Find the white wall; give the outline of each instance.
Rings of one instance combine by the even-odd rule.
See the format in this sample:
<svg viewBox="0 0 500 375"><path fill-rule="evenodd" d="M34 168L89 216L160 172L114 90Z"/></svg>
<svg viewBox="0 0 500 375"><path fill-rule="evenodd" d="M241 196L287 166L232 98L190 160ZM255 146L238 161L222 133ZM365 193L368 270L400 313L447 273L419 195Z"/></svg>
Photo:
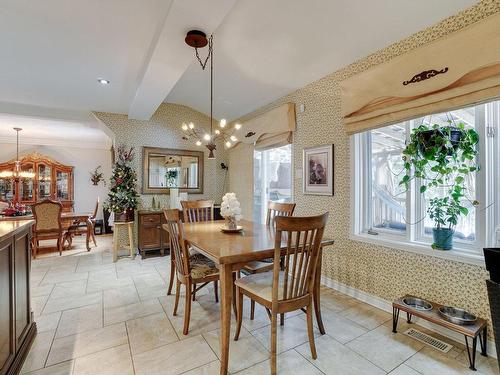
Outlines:
<svg viewBox="0 0 500 375"><path fill-rule="evenodd" d="M46 146L20 145L20 158L29 153L36 151L53 159L65 165L74 166L74 208L75 212L93 212L96 199L99 195L101 203L99 210L98 217L102 218L102 203L106 198L108 188L101 183L97 186L93 185L90 179L90 172L94 170L97 166L101 165L107 185L111 174L111 154L109 150L101 149L78 148L72 147ZM15 144L8 144L0 143L0 162L4 162L13 159L16 155L16 148Z"/></svg>

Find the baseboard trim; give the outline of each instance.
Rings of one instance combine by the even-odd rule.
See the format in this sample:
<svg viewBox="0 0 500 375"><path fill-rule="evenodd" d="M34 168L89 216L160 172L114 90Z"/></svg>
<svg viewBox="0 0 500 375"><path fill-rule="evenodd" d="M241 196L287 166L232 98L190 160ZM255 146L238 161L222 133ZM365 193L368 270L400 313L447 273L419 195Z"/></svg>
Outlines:
<svg viewBox="0 0 500 375"><path fill-rule="evenodd" d="M381 298L377 296L358 289L329 278L325 276L321 276L321 283L326 286L347 295L392 314L392 302ZM415 324L428 329L441 335L458 342L463 343L464 339L464 336L424 320L416 318ZM492 357L497 358L496 347L494 341L488 339L487 348L487 354ZM478 351L480 350L480 346L478 343Z"/></svg>

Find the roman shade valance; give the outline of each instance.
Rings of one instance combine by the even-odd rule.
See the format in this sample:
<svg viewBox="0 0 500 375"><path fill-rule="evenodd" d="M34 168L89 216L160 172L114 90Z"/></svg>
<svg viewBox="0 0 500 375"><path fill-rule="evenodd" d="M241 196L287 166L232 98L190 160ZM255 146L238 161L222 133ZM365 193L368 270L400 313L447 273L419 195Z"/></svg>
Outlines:
<svg viewBox="0 0 500 375"><path fill-rule="evenodd" d="M459 107L482 102L500 97L500 13L497 13L458 32L451 34L350 78L341 83L342 111L346 132L352 134L408 119L449 110Z"/></svg>
<svg viewBox="0 0 500 375"><path fill-rule="evenodd" d="M292 133L296 130L295 111L295 107L294 103L287 103L266 112L247 121L242 123L243 136L241 137L240 141L247 144L254 144L256 150L262 150L270 148L283 146L292 142Z"/></svg>

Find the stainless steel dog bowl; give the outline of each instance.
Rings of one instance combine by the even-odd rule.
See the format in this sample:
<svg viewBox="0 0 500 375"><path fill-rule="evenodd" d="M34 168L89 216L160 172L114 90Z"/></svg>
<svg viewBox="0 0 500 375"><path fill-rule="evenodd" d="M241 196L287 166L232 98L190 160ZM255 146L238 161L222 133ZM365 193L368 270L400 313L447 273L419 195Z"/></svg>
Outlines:
<svg viewBox="0 0 500 375"><path fill-rule="evenodd" d="M444 306L439 308L438 312L443 318L453 323L461 325L467 325L474 324L477 320L476 316L462 309L457 308L448 306Z"/></svg>
<svg viewBox="0 0 500 375"><path fill-rule="evenodd" d="M425 300L415 297L404 297L402 301L404 304L408 306L416 309L419 310L427 311L432 310L433 307L432 304Z"/></svg>

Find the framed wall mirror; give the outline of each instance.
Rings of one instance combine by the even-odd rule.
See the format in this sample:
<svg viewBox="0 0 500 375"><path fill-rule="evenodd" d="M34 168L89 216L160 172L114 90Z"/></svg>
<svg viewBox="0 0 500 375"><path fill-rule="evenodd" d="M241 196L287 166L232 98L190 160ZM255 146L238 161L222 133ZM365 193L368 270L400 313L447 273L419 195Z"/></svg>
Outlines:
<svg viewBox="0 0 500 375"><path fill-rule="evenodd" d="M201 151L195 151L163 148L143 147L143 194L154 194L169 193L171 188L177 188L182 192L195 193L199 194L203 193L203 183L204 153Z"/></svg>

